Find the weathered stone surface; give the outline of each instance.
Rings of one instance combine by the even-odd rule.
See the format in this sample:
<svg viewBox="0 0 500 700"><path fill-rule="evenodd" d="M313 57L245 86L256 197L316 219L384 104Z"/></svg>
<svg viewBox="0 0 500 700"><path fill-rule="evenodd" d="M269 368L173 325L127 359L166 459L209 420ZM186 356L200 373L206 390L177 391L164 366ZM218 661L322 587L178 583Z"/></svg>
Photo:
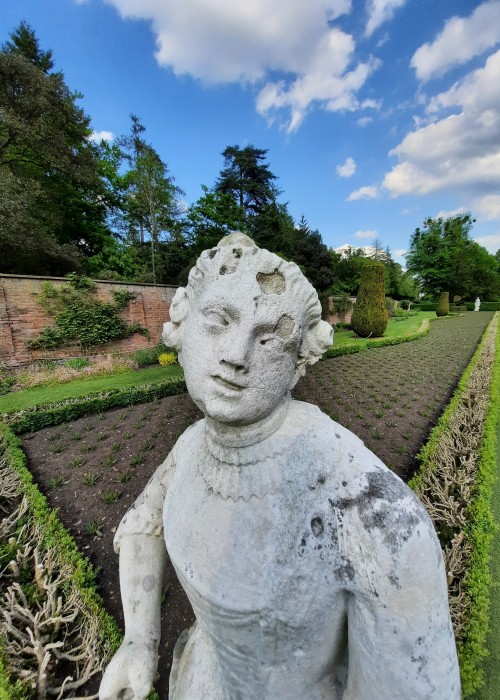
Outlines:
<svg viewBox="0 0 500 700"><path fill-rule="evenodd" d="M163 542L196 613L197 623L177 641L170 681L170 700L386 700L390 698L457 700L460 696L458 666L447 602L446 580L441 550L427 514L413 492L352 434L309 404L291 400L289 392L307 364L316 361L331 341L331 328L321 320L318 298L296 266L258 248L243 234L232 234L211 251L206 251L191 272L187 289L177 291L165 331L166 342L177 347L190 393L206 417L184 433L117 530L115 541L120 554L121 583L126 623L126 640L107 669L101 688L101 699L144 698L155 674Z"/></svg>

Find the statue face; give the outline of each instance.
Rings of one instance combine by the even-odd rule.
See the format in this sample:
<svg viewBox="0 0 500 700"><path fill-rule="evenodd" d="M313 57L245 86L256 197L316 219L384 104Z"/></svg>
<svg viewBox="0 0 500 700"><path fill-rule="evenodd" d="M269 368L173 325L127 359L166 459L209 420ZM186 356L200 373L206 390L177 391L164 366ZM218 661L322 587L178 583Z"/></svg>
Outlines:
<svg viewBox="0 0 500 700"><path fill-rule="evenodd" d="M224 276L209 285L191 307L186 318L179 360L184 369L188 391L195 402L206 415L217 421L233 425L249 425L272 413L289 389L293 386L300 336L290 309L290 300L283 294L264 293L253 275L249 273Z"/></svg>

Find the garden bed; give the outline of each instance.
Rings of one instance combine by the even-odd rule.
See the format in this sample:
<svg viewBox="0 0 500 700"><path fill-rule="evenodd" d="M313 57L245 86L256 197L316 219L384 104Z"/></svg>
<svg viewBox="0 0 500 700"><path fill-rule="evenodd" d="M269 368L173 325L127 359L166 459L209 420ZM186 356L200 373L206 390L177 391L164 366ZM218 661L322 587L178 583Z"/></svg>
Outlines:
<svg viewBox="0 0 500 700"><path fill-rule="evenodd" d="M83 417L65 425L53 426L26 436L23 442L31 471L81 549L99 569L98 582L106 607L120 623L122 618L118 580L117 559L112 550L112 540L117 524L179 435L199 414L187 395L168 397L133 407L115 409L99 415ZM295 398L310 401L361 437L369 447L407 481L416 468L415 457L450 397L463 371L467 365L491 317L492 313L480 313L433 323L429 334L414 343L370 350L358 355L325 360L311 369L295 390ZM193 622L190 607L171 570L168 575L168 588L162 615L162 639L160 651L161 680L157 686L161 697L165 696L173 645L181 630Z"/></svg>

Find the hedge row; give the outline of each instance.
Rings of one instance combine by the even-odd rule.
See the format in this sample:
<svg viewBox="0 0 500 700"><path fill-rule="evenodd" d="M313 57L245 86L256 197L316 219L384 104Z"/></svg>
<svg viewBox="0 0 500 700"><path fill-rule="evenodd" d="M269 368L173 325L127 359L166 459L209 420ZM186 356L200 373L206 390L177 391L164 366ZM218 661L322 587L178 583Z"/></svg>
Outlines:
<svg viewBox="0 0 500 700"><path fill-rule="evenodd" d="M17 435L36 431L46 427L72 421L85 415L103 412L111 409L132 405L183 393L187 390L183 378L166 382L107 392L103 394L91 395L81 398L73 399L56 404L47 404L23 411L11 414L5 414L1 417Z"/></svg>
<svg viewBox="0 0 500 700"><path fill-rule="evenodd" d="M480 307L480 311L500 311L500 301L495 302L481 302ZM465 305L468 311L474 311L475 306L475 302L466 302Z"/></svg>
<svg viewBox="0 0 500 700"><path fill-rule="evenodd" d="M114 620L104 611L101 600L96 591L95 574L90 563L79 551L74 541L61 523L56 512L50 508L45 497L39 491L26 465L26 459L18 439L8 427L0 423L0 449L4 463L14 472L20 484L19 497L26 496L29 508L29 519L42 533L42 550L56 549L61 562L71 567L73 573L71 581L74 588L78 591L88 613L98 623L99 635L103 645L112 650L116 649L121 641L121 634ZM0 699L7 700L26 698L26 692L21 681L10 680L0 642Z"/></svg>
<svg viewBox="0 0 500 700"><path fill-rule="evenodd" d="M353 354L360 352L366 349L395 345L416 340L426 335L430 329L429 319L423 319L421 324L419 330L414 333L403 336L399 336L369 340L363 345L357 345L333 346L325 351L321 359L326 359L339 356Z"/></svg>
<svg viewBox="0 0 500 700"><path fill-rule="evenodd" d="M449 566L450 604L460 618L460 631L457 642L461 672L463 697L470 697L483 683L481 663L486 653L486 637L488 629L489 592L492 583L489 568L490 551L494 528L491 499L496 470L496 428L500 413L500 336L497 329L498 313L488 327L475 354L459 383L453 397L419 456L421 468L410 484L429 509L431 517L436 514L440 522L435 521L447 563L454 562L457 572L462 565L465 571L457 578ZM466 468L472 471L471 484L464 478L462 472ZM468 431L475 431L476 449ZM481 419L480 401L486 406ZM467 524L465 528L459 522L465 517ZM463 557L460 566L456 564L457 558ZM463 435L463 453L459 443ZM496 332L496 340L489 335Z"/></svg>

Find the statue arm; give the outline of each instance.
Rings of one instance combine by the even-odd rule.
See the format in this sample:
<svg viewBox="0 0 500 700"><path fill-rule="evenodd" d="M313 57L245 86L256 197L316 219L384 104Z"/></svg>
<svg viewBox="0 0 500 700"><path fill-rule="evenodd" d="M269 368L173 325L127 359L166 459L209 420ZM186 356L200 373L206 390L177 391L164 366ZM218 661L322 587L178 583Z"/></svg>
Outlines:
<svg viewBox="0 0 500 700"><path fill-rule="evenodd" d="M349 668L347 688L343 700L385 700L390 697L415 700L457 700L461 697L458 663L448 604L446 576L440 546L430 520L425 514L409 536L405 533L396 549L383 541L382 535L376 538L374 549L374 565L379 569L370 593L351 596L348 609L348 630Z"/></svg>
<svg viewBox="0 0 500 700"><path fill-rule="evenodd" d="M142 700L146 698L152 686L157 666L157 652L160 639L161 595L166 555L163 533L162 514L167 484L173 470L173 458L170 454L166 461L157 471L120 524L115 537L115 550L119 552L120 587L125 623L125 636L121 645L105 671L99 693L100 700Z"/></svg>

